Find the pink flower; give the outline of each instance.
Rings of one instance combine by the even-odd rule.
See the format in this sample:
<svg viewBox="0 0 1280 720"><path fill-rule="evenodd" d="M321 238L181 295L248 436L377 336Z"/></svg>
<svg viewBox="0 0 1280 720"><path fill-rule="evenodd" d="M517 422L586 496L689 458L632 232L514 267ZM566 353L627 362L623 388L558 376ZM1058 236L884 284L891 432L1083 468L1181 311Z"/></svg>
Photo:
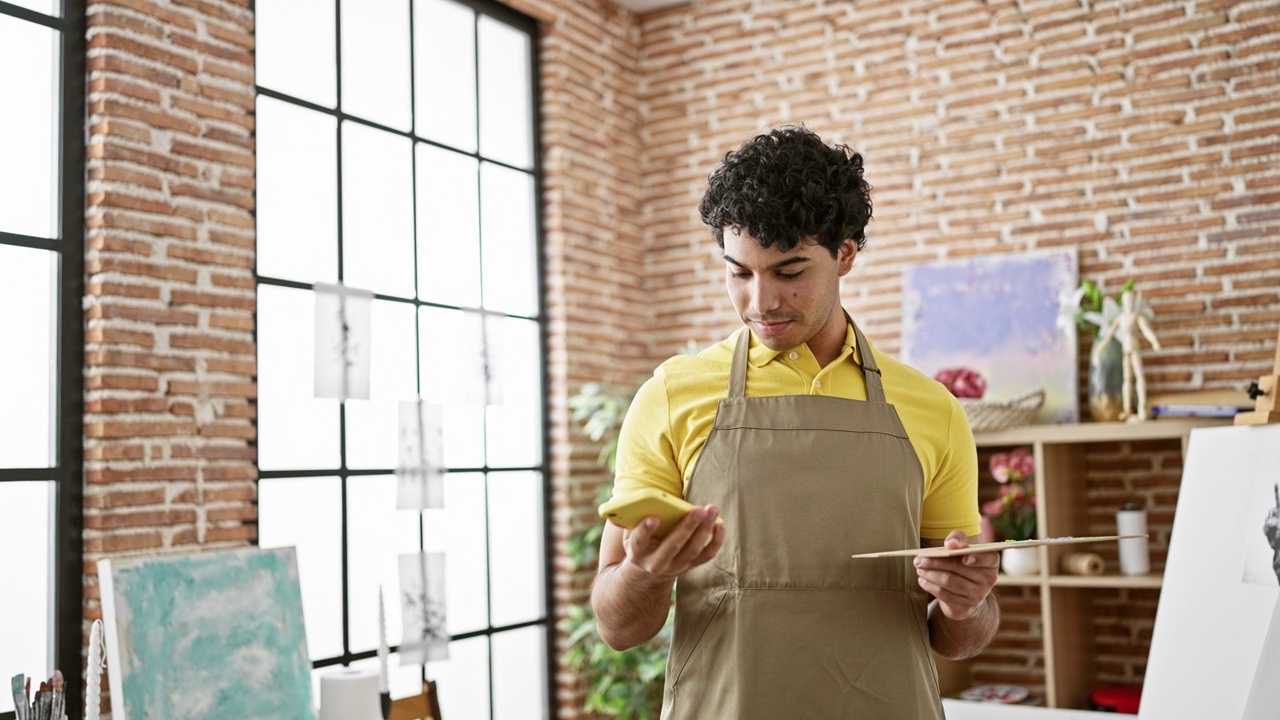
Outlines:
<svg viewBox="0 0 1280 720"><path fill-rule="evenodd" d="M1032 454L1023 448L1013 450L1009 457L1009 463L1010 471L1016 473L1019 477L1024 478L1032 476L1035 471L1035 467L1034 458Z"/></svg>
<svg viewBox="0 0 1280 720"><path fill-rule="evenodd" d="M1006 453L995 453L990 457L989 466L992 477L1000 484L997 497L982 504L982 514L989 524L1003 540L1020 540L1034 537L1036 532L1036 506L1034 482L1035 466L1034 456L1027 448L1018 448Z"/></svg>
<svg viewBox="0 0 1280 720"><path fill-rule="evenodd" d="M997 453L991 456L989 463L989 467L995 480L1000 483L1007 483L1010 479L1010 456L1004 453Z"/></svg>

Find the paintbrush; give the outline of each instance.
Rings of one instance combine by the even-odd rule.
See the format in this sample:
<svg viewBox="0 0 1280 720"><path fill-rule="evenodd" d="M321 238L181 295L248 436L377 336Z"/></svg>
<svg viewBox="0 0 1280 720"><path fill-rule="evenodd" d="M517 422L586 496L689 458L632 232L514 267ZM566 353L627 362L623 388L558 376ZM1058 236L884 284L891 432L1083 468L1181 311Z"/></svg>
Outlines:
<svg viewBox="0 0 1280 720"><path fill-rule="evenodd" d="M28 703L25 687L25 676L22 674L14 675L11 681L11 686L15 711L15 716L16 720L28 720L29 702Z"/></svg>
<svg viewBox="0 0 1280 720"><path fill-rule="evenodd" d="M64 677L60 670L55 670L53 677L51 681L52 685L52 692L50 720L64 720L65 712Z"/></svg>

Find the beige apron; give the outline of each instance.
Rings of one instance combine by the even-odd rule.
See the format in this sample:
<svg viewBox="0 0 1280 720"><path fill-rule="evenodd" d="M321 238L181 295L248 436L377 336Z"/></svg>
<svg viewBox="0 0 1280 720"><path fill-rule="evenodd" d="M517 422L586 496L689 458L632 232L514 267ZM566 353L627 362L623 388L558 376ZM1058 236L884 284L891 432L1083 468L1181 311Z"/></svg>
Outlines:
<svg viewBox="0 0 1280 720"><path fill-rule="evenodd" d="M749 332L741 333L731 365L728 397L719 403L715 423L695 467L686 495L695 504L717 503L728 528L726 542L714 560L679 577L673 646L668 658L662 716L663 720L774 720L846 718L924 720L943 718L926 617L927 599L909 559L852 560L850 554L918 546L923 484L920 462L894 408L885 401L880 375L864 335L854 327L867 388L867 401L808 395L745 397Z"/></svg>

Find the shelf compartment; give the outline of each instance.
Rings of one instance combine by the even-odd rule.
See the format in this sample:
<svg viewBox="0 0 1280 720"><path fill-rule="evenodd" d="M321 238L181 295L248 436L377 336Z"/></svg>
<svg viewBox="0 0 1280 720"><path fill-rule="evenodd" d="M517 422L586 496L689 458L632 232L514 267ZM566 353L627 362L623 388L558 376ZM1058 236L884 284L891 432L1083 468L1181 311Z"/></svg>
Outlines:
<svg viewBox="0 0 1280 720"><path fill-rule="evenodd" d="M1163 580L1162 575L1154 573L1140 576L1126 576L1111 574L1087 576L1055 574L1049 576L1048 583L1049 587L1081 588L1138 589L1161 589Z"/></svg>

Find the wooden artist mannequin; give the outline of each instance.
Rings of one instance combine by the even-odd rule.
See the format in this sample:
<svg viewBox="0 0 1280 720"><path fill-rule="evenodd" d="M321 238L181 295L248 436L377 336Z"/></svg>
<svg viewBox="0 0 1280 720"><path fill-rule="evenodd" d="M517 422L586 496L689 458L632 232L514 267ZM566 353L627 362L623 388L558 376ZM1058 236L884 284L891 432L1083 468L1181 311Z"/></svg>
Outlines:
<svg viewBox="0 0 1280 720"><path fill-rule="evenodd" d="M1154 349L1159 350L1161 346L1140 308L1140 301L1131 289L1120 296L1121 311L1105 330L1099 341L1099 351L1105 348L1115 335L1120 339L1123 352L1123 382L1122 386L1123 406L1121 418L1139 420L1146 419L1146 389L1139 343L1137 336L1139 331L1149 341ZM1132 402L1136 383L1137 409L1135 413Z"/></svg>

